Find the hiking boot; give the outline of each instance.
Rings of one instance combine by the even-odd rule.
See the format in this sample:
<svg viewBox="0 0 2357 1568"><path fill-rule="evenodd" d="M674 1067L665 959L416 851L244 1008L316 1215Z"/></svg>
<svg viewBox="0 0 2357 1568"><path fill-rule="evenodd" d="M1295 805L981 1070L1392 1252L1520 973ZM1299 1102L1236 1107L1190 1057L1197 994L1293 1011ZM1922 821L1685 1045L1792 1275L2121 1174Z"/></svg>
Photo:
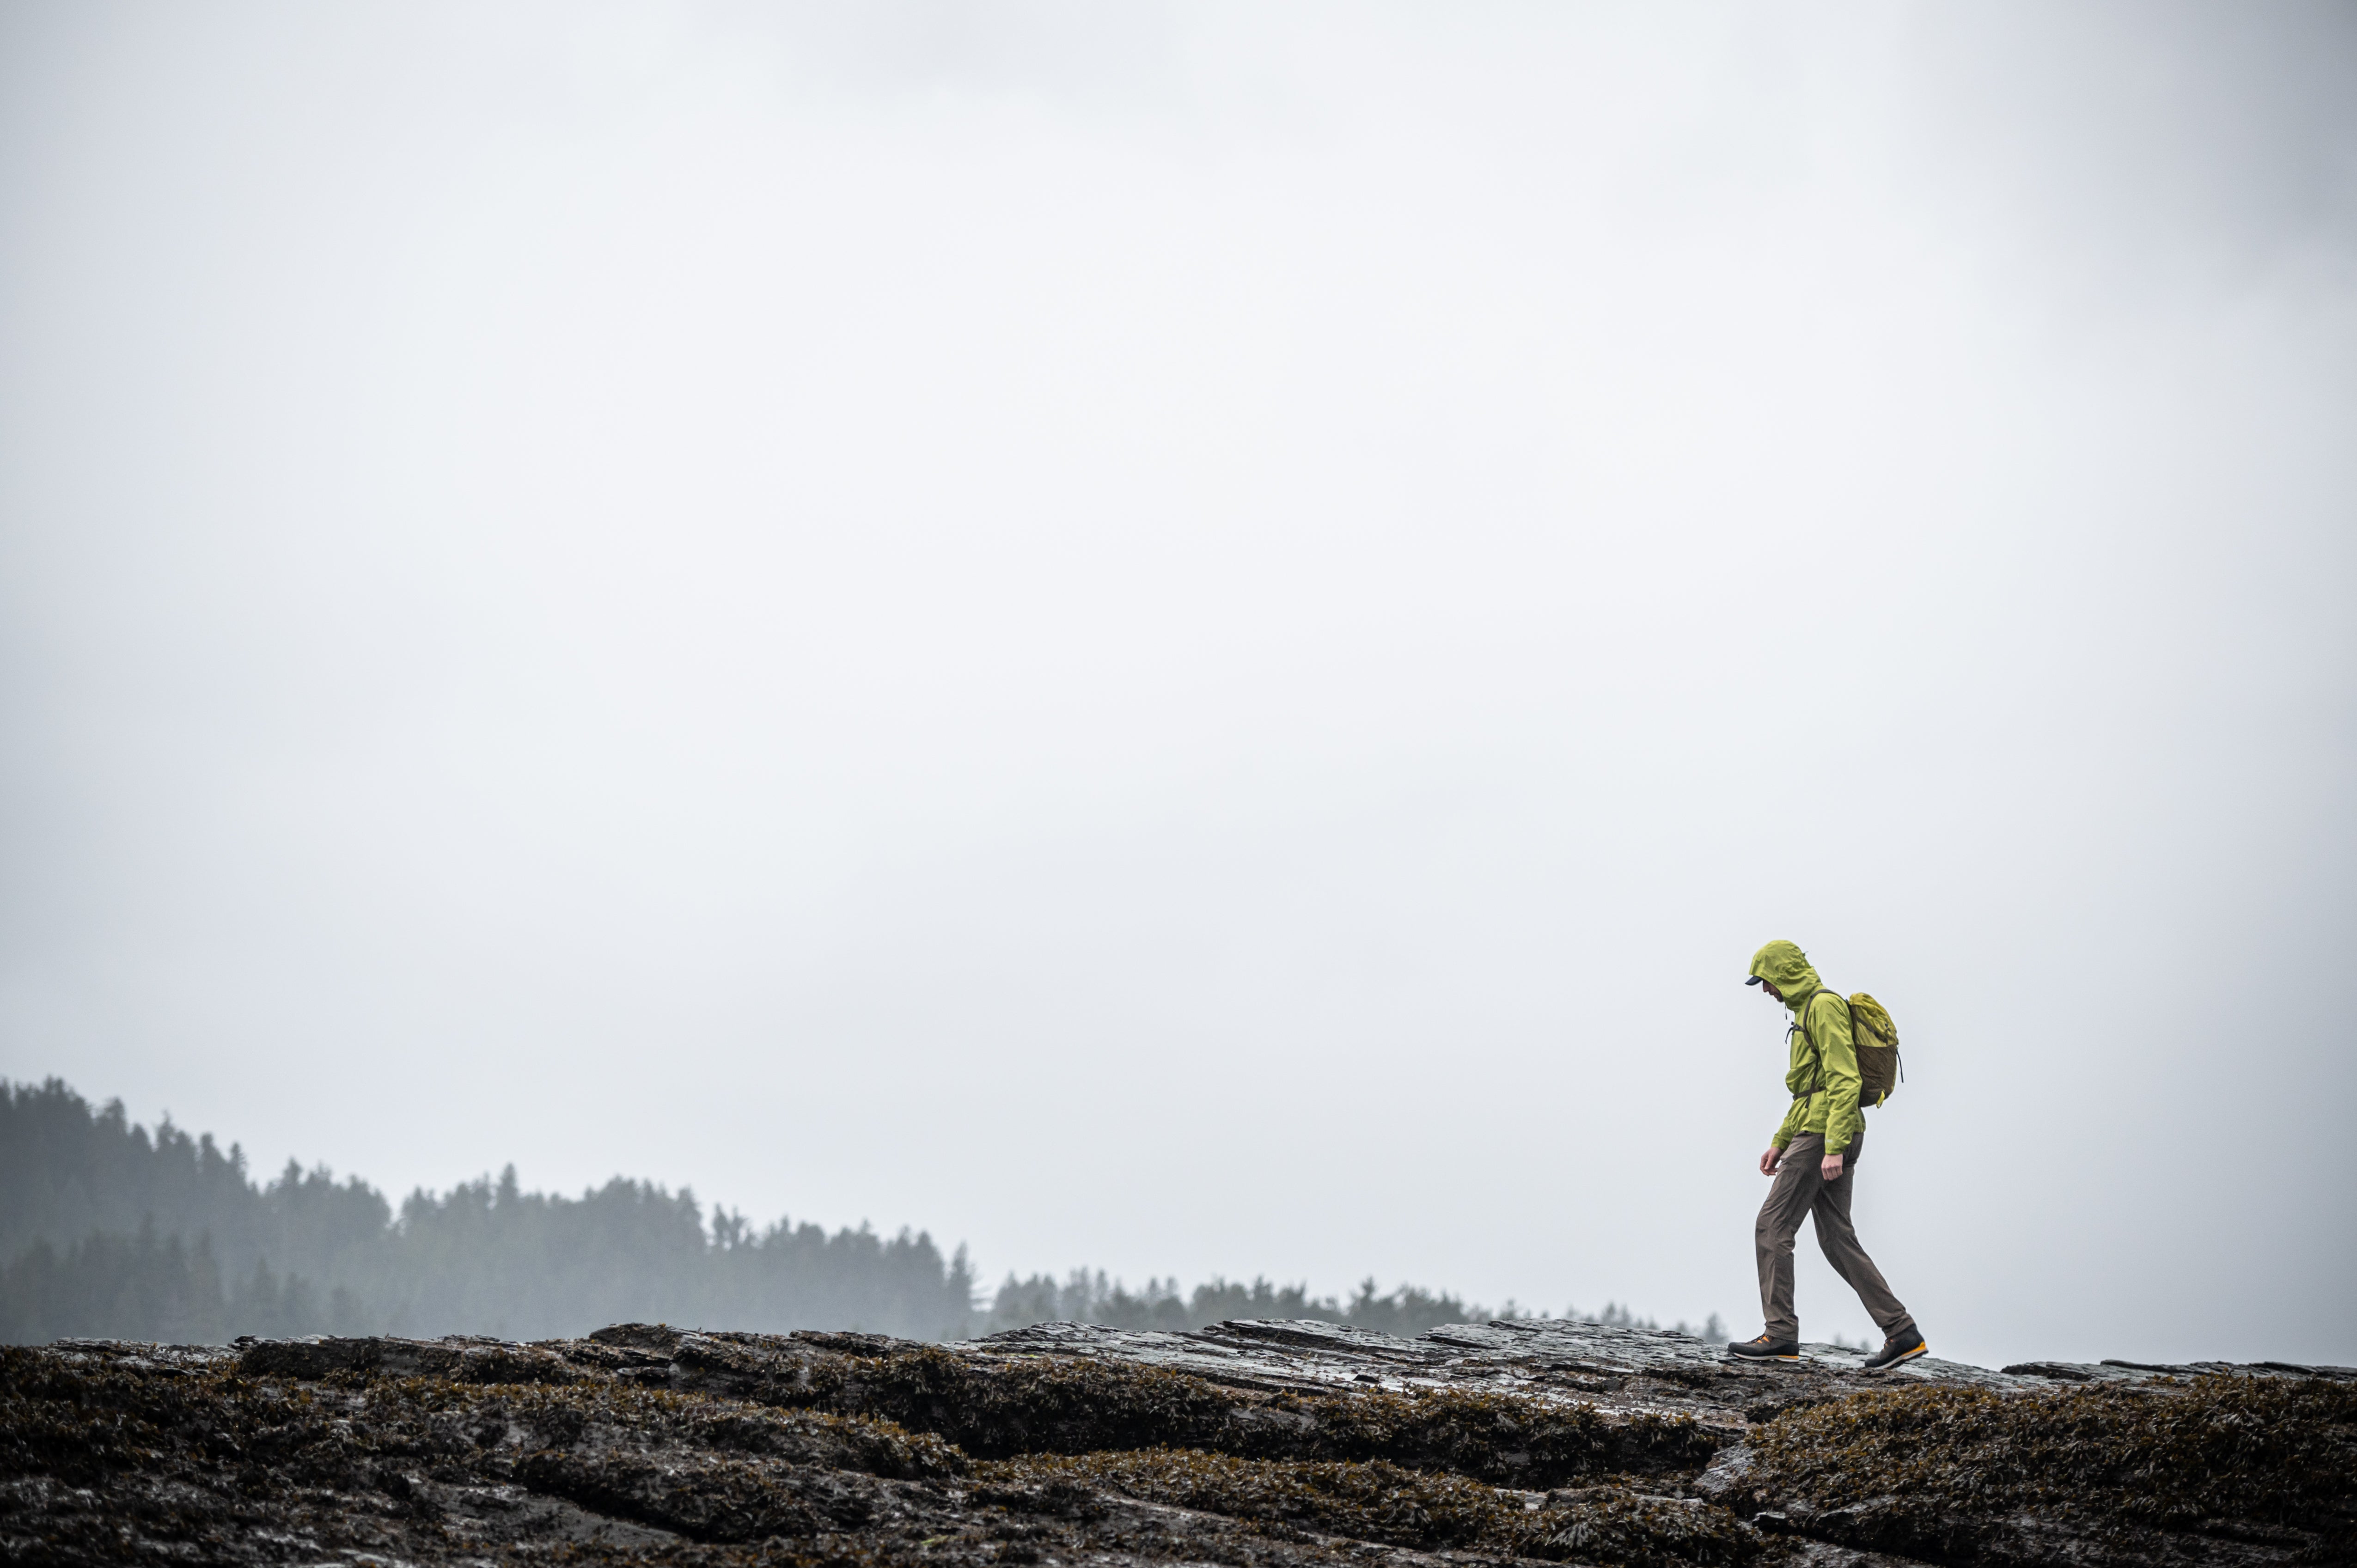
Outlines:
<svg viewBox="0 0 2357 1568"><path fill-rule="evenodd" d="M1863 1369L1867 1372L1880 1372L1927 1354L1928 1347L1922 1336L1917 1330L1909 1331L1888 1337L1881 1350L1864 1361Z"/></svg>
<svg viewBox="0 0 2357 1568"><path fill-rule="evenodd" d="M1799 1361L1799 1344L1793 1341L1774 1341L1764 1334L1749 1341L1727 1344L1727 1348L1730 1355L1738 1359L1756 1361L1773 1360Z"/></svg>

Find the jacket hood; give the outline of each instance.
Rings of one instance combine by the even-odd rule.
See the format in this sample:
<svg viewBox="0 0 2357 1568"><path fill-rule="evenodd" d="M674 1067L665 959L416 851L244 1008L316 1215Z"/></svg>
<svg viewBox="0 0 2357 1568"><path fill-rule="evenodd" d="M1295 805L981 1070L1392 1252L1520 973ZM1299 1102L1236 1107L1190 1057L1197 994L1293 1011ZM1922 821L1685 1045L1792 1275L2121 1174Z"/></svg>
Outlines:
<svg viewBox="0 0 2357 1568"><path fill-rule="evenodd" d="M1817 972L1810 965L1803 950L1790 940L1771 940L1755 952L1749 972L1776 988L1788 1007L1796 1008L1823 986Z"/></svg>

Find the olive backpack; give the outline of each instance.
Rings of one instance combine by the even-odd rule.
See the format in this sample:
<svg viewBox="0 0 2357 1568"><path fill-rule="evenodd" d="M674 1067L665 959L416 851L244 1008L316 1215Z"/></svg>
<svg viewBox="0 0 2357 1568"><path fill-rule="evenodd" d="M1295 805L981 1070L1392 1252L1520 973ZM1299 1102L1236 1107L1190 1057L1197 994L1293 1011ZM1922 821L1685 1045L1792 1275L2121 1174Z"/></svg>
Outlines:
<svg viewBox="0 0 2357 1568"><path fill-rule="evenodd" d="M1903 1080L1897 1030L1889 1012L1870 993L1859 993L1846 998L1851 1019L1854 1048L1861 1082L1860 1107L1879 1107ZM1823 1090L1823 1069L1820 1058L1816 1083L1812 1094ZM1797 1016L1792 1027L1801 1027Z"/></svg>

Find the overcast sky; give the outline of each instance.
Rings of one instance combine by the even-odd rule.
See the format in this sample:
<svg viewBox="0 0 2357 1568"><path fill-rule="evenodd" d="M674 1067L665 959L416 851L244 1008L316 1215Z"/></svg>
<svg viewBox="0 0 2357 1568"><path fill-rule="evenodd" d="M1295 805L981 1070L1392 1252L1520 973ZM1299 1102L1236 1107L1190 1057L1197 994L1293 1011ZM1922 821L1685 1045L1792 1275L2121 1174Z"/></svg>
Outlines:
<svg viewBox="0 0 2357 1568"><path fill-rule="evenodd" d="M1606 1300L1757 1332L1753 1163L1783 1109L1781 1012L1739 983L1757 945L1784 936L1900 1021L1908 1083L1869 1125L1857 1199L1862 1237L1943 1355L2357 1359L2357 10L2344 5L1534 5L23 4L0 20L0 1070L39 1078L404 1192L515 1165L534 1187L643 1175L769 1218L919 1227L1006 1270L1417 1283L1556 1310ZM1810 1337L1872 1331L1803 1234L1800 1309Z"/></svg>

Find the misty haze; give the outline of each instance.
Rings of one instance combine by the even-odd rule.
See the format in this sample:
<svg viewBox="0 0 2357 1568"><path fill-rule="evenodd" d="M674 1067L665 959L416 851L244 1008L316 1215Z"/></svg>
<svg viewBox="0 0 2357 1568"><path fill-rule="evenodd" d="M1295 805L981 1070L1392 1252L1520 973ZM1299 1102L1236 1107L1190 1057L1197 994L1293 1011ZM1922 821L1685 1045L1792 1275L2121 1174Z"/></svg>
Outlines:
<svg viewBox="0 0 2357 1568"><path fill-rule="evenodd" d="M477 1379L768 1397L793 1386L836 1422L899 1422L908 1479L1045 1463L1051 1423L955 1425L945 1367L1200 1376L1192 1425L1060 1438L1058 1465L990 1480L1006 1498L1082 1486L1209 1517L1265 1517L1103 1467L1103 1454L1163 1444L1242 1463L1396 1465L1576 1505L1501 1459L1394 1446L1256 1448L1203 1412L1430 1374L1523 1379L1512 1344L1551 1345L1522 1382L1497 1397L1651 1401L1577 1452L1719 1500L1735 1438L1767 1498L1806 1399L1710 1391L1744 1341L1781 1342L1754 1263L1786 1109L1830 1089L1806 1027L1747 984L1761 944L1789 940L1825 993L1880 999L1902 1036L1905 1077L1825 1187L1944 1368L1942 1399L2220 1400L2219 1422L2328 1434L2269 1474L2347 1475L2337 1369L2357 1363L2357 7L2277 4L1082 5L1080 0L0 5L0 1344L102 1339L182 1347L187 1377L440 1376L489 1343L513 1358ZM1865 1377L1900 1318L1803 1230L1795 1250L1799 1377ZM1409 1538L1321 1513L1286 1525L1407 1551L1573 1552L1516 1533L1519 1503ZM2330 1556L2341 1501L2201 1504ZM630 1488L549 1459L463 1484L519 1487L594 1512ZM1749 1562L1767 1525L1594 1560ZM924 1345L933 1381L899 1405L877 1368ZM726 1541L648 1503L632 1527ZM1131 1411L1095 1382L1055 1410Z"/></svg>

